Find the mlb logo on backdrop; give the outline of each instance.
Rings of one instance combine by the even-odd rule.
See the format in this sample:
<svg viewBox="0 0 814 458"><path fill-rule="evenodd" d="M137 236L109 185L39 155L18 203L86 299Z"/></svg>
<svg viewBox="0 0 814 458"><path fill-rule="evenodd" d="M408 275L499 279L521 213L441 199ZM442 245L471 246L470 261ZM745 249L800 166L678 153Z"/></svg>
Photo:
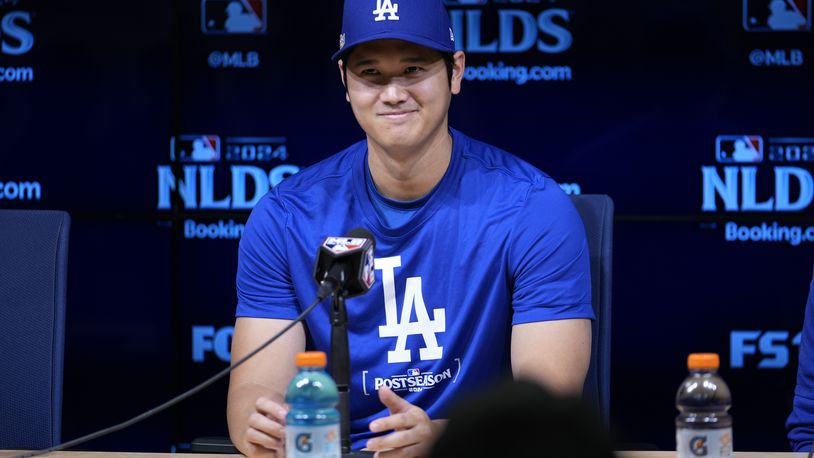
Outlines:
<svg viewBox="0 0 814 458"><path fill-rule="evenodd" d="M410 376L416 376L420 375L420 369L417 368L407 369L407 375Z"/></svg>
<svg viewBox="0 0 814 458"><path fill-rule="evenodd" d="M170 145L170 159L174 162L218 162L221 158L221 141L219 136L215 135L180 135L171 138Z"/></svg>
<svg viewBox="0 0 814 458"><path fill-rule="evenodd" d="M716 158L719 163L758 163L763 161L764 154L763 141L762 136L748 135L721 135L716 138Z"/></svg>
<svg viewBox="0 0 814 458"><path fill-rule="evenodd" d="M202 32L206 34L262 34L266 33L267 15L267 0L202 0L201 7L201 22Z"/></svg>
<svg viewBox="0 0 814 458"><path fill-rule="evenodd" d="M743 25L745 30L752 32L764 32L768 31L789 32L810 31L812 27L812 0L743 0Z"/></svg>

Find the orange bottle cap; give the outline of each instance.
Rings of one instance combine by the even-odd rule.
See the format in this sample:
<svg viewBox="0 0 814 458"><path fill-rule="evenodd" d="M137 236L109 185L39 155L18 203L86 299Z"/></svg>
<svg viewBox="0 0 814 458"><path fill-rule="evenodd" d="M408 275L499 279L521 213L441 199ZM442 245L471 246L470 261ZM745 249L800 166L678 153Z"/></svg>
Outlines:
<svg viewBox="0 0 814 458"><path fill-rule="evenodd" d="M689 355L687 362L688 369L718 369L720 364L720 359L718 353L694 353Z"/></svg>
<svg viewBox="0 0 814 458"><path fill-rule="evenodd" d="M296 355L296 367L322 367L326 366L327 358L325 353L320 351L310 351L306 352L301 352Z"/></svg>

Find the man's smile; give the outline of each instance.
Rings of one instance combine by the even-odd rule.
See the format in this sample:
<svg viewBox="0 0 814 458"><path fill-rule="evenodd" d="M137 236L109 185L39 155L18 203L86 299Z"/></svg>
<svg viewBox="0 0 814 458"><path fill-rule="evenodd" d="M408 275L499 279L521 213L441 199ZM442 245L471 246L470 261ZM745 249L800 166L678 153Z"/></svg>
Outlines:
<svg viewBox="0 0 814 458"><path fill-rule="evenodd" d="M378 113L378 116L385 119L390 120L396 121L403 120L418 112L417 108L412 110L396 110Z"/></svg>

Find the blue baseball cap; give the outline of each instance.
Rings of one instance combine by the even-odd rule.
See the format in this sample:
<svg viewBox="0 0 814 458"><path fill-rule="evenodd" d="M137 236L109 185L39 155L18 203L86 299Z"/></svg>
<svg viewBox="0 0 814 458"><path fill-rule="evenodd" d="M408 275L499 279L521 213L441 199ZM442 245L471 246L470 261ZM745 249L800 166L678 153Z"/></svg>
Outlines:
<svg viewBox="0 0 814 458"><path fill-rule="evenodd" d="M370 41L384 39L399 39L446 53L455 53L455 44L449 16L441 0L345 0L342 29L339 42L339 50L332 56L332 60L337 60L355 46Z"/></svg>

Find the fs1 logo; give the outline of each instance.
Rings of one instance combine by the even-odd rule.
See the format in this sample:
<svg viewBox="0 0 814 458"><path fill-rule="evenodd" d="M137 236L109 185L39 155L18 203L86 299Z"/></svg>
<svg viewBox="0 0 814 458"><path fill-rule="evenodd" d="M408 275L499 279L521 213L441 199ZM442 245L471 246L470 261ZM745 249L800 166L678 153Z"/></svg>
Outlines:
<svg viewBox="0 0 814 458"><path fill-rule="evenodd" d="M811 14L812 0L743 0L743 26L746 31L753 32L780 31L792 32L799 31L810 31L812 27L812 18Z"/></svg>
<svg viewBox="0 0 814 458"><path fill-rule="evenodd" d="M223 327L217 330L212 326L192 326L192 362L201 363L205 362L207 353L214 353L220 361L229 362L231 357L230 349L234 328L231 326Z"/></svg>
<svg viewBox="0 0 814 458"><path fill-rule="evenodd" d="M808 169L796 166L802 163L814 163L814 138L769 138L769 162L776 164L772 169L774 181L773 195L760 201L758 197L758 177L759 167L765 160L763 137L755 135L723 135L716 138L716 161L725 165L719 169L717 166L702 166L703 199L702 211L713 212L718 210L718 198L722 201L724 210L728 212L750 211L763 212L799 212L809 207L814 199L814 179Z"/></svg>
<svg viewBox="0 0 814 458"><path fill-rule="evenodd" d="M789 343L788 339L791 333L784 331L737 330L730 333L730 368L745 368L746 355L754 355L759 358L757 369L781 369L787 367L789 360L789 345L799 347L802 332L797 333ZM758 358L749 358L753 360Z"/></svg>
<svg viewBox="0 0 814 458"><path fill-rule="evenodd" d="M298 172L299 166L281 163L289 158L284 137L230 137L225 139L223 147L219 136L214 135L182 135L171 139L170 160L178 165L159 165L157 169L158 177L158 210L172 210L171 196L176 192L184 209L212 210L217 209L249 210L273 187L289 176ZM230 192L224 196L224 189L217 187L215 183L224 180L231 178ZM218 167L224 162L230 163L227 174L223 167Z"/></svg>
<svg viewBox="0 0 814 458"><path fill-rule="evenodd" d="M549 8L539 11L541 0L511 0L493 1L494 7L484 0L458 0L444 2L452 7L450 11L453 33L457 40L456 47L469 53L520 53L532 50L550 54L561 53L569 49L573 42L573 36L567 27L572 11L561 8ZM534 11L528 11L528 5L535 5Z"/></svg>
<svg viewBox="0 0 814 458"><path fill-rule="evenodd" d="M0 13L0 46L0 50L3 54L16 56L25 54L33 48L34 42L34 37L30 29L32 20L32 16L30 12L20 11L13 11L4 14Z"/></svg>
<svg viewBox="0 0 814 458"><path fill-rule="evenodd" d="M262 34L266 33L267 15L267 5L266 0L202 0L201 9L201 22L202 32L206 34Z"/></svg>

